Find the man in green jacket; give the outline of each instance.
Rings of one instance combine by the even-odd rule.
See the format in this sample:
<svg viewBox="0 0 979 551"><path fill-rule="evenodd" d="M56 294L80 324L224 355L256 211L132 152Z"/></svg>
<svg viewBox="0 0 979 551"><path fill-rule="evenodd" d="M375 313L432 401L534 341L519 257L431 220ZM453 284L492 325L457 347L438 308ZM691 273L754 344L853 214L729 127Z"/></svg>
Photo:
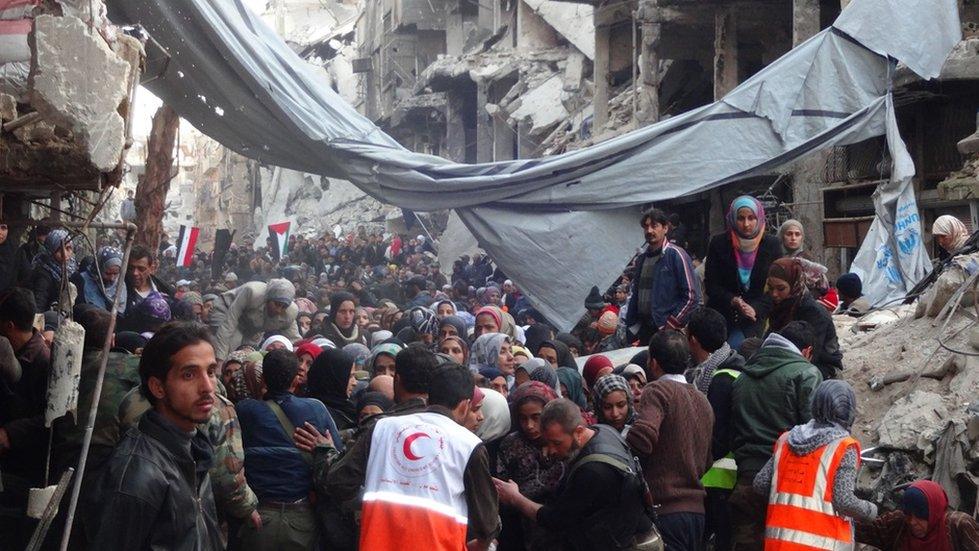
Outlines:
<svg viewBox="0 0 979 551"><path fill-rule="evenodd" d="M772 455L774 445L780 434L794 426L808 422L811 418L811 395L823 379L819 371L811 362L815 337L811 326L802 320L787 324L780 332L769 334L762 346L745 367L743 375L734 383L732 399L733 449L738 469L738 482L729 501L733 531L733 550L763 550L767 499L753 494L752 481Z"/></svg>

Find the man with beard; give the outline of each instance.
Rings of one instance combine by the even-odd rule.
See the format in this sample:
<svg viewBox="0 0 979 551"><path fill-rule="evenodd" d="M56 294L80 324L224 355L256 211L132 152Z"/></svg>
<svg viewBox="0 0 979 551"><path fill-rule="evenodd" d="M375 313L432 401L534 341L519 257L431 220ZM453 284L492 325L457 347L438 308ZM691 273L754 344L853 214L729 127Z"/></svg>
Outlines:
<svg viewBox="0 0 979 551"><path fill-rule="evenodd" d="M547 505L537 504L521 494L516 482L493 479L502 504L508 504L540 526L560 536L568 548L577 550L630 549L654 537L652 521L648 513L648 491L641 476L640 466L616 430L606 425L589 426L583 421L580 407L566 398L550 401L544 408L540 420L547 455L568 460L567 473L562 481L560 495Z"/></svg>
<svg viewBox="0 0 979 551"><path fill-rule="evenodd" d="M638 257L635 270L637 274L628 305L625 326L645 344L655 332L663 328L682 329L686 324L689 316L700 301L700 293L690 258L684 249L668 241L669 219L664 211L654 208L644 212L641 222L647 245L646 251Z"/></svg>
<svg viewBox="0 0 979 551"><path fill-rule="evenodd" d="M213 375L218 366L208 329L201 324L178 322L164 325L146 345L139 367L142 393L153 406L127 434L114 450L92 503L102 504L93 525L97 528L92 549L167 549L178 550L219 549L223 547L208 470L213 462L213 448L207 435L199 431L198 425L209 420L216 398Z"/></svg>

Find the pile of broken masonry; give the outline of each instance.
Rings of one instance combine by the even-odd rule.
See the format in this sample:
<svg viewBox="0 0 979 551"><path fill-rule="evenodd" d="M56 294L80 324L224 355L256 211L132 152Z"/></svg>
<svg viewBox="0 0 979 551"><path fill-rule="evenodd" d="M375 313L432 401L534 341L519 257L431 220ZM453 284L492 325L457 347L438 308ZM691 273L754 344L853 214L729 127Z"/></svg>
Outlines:
<svg viewBox="0 0 979 551"><path fill-rule="evenodd" d="M836 316L835 320L846 367L841 376L854 387L858 397L858 416L852 432L864 447L862 466L858 480L858 491L866 498L892 509L905 484L920 478L929 478L941 484L946 490L952 507L975 515L977 508L976 491L979 472L979 305L979 293L976 284L979 279L979 254L957 256L932 286L912 305L902 305L873 312L859 319Z"/></svg>

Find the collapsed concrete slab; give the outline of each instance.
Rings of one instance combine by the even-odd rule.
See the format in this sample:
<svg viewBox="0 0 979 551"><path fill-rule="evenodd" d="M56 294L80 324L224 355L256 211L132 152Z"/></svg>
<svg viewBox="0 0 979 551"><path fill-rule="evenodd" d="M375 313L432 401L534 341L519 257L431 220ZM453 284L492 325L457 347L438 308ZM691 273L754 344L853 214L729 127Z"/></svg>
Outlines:
<svg viewBox="0 0 979 551"><path fill-rule="evenodd" d="M86 148L93 165L103 171L111 171L120 163L120 156L125 144L125 121L118 111L120 103L128 96L130 81L130 64L123 60L106 44L105 40L80 19L71 16L59 17L43 15L35 19L34 46L31 80L31 103L45 120L71 130Z"/></svg>
<svg viewBox="0 0 979 551"><path fill-rule="evenodd" d="M928 456L932 450L934 441L950 416L941 395L924 391L916 391L894 403L882 419L878 428L878 445L887 448L921 452Z"/></svg>

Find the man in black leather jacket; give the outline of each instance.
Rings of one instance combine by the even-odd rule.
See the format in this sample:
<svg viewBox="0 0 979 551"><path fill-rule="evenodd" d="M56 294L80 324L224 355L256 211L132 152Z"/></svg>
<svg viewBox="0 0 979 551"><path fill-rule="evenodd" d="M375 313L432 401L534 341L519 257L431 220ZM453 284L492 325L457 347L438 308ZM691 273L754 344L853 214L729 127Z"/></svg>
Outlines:
<svg viewBox="0 0 979 551"><path fill-rule="evenodd" d="M204 326L195 323L177 322L163 326L147 344L140 362L141 391L153 406L117 446L107 466L93 503L102 504L93 525L97 529L91 549L157 549L197 551L223 549L208 470L212 462L212 446L206 434L198 431L197 425L207 421L216 399L214 383L210 375L217 366L210 334Z"/></svg>

